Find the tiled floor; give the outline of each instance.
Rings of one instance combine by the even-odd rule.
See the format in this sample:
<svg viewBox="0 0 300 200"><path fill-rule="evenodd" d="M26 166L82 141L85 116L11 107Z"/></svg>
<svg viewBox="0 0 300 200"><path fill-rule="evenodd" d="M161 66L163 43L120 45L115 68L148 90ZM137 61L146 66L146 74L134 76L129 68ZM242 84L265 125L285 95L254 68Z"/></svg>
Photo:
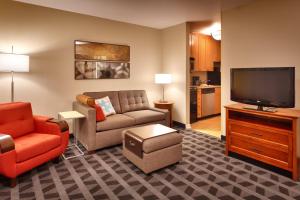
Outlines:
<svg viewBox="0 0 300 200"><path fill-rule="evenodd" d="M206 118L208 119L199 120L199 121L194 123L191 125L192 129L197 131L211 135L215 137L221 138L221 116L215 116L217 117Z"/></svg>

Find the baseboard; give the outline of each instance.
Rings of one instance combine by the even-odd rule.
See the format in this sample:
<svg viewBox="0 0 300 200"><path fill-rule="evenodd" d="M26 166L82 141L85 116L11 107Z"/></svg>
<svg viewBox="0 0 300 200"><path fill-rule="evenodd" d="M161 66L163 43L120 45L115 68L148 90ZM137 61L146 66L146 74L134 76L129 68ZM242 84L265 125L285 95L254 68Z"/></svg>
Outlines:
<svg viewBox="0 0 300 200"><path fill-rule="evenodd" d="M221 141L226 141L226 136L225 135L221 135Z"/></svg>
<svg viewBox="0 0 300 200"><path fill-rule="evenodd" d="M184 129L186 128L186 125L180 122L174 121L173 122L173 126L176 126L181 128Z"/></svg>

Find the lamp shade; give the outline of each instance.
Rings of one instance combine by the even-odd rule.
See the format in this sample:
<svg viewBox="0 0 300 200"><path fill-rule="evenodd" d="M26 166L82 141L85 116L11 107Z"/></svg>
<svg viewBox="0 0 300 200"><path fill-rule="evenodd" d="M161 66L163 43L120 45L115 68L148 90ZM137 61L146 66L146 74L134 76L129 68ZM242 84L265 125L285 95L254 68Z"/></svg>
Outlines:
<svg viewBox="0 0 300 200"><path fill-rule="evenodd" d="M14 54L6 53L0 53L0 71L3 72L29 72L29 56L25 55Z"/></svg>
<svg viewBox="0 0 300 200"><path fill-rule="evenodd" d="M155 83L158 84L170 84L172 82L172 78L171 74L155 74Z"/></svg>

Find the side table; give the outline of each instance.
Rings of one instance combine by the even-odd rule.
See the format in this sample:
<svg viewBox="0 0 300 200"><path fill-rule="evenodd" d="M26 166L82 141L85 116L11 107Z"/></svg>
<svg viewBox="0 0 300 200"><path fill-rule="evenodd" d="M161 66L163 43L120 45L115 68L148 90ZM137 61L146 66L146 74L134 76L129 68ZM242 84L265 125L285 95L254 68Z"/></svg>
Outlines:
<svg viewBox="0 0 300 200"><path fill-rule="evenodd" d="M84 155L84 152L78 147L78 143L76 135L75 126L76 128L75 124L77 120L77 119L84 118L86 117L82 114L76 111L67 111L65 112L59 112L58 115L58 119L71 120L69 119L73 120L73 132L74 142L68 145L67 149L74 148L72 147L76 148L79 153L79 154L72 156L68 156L70 157L65 156L64 154L62 155L65 160L77 157Z"/></svg>
<svg viewBox="0 0 300 200"><path fill-rule="evenodd" d="M173 102L165 102L155 101L154 103L154 107L156 108L163 109L167 109L169 111L170 115L170 127L174 126L173 125L172 116Z"/></svg>

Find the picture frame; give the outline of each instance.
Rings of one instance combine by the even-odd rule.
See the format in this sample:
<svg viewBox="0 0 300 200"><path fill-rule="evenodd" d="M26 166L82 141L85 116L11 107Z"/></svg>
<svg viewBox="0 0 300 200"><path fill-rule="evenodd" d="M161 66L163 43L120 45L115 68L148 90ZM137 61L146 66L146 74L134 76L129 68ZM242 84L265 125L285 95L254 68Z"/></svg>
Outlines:
<svg viewBox="0 0 300 200"><path fill-rule="evenodd" d="M100 79L130 79L130 46L126 45L122 45L103 43L91 42L87 41L75 40L74 43L74 54L75 62L74 66L75 70L75 80Z"/></svg>

